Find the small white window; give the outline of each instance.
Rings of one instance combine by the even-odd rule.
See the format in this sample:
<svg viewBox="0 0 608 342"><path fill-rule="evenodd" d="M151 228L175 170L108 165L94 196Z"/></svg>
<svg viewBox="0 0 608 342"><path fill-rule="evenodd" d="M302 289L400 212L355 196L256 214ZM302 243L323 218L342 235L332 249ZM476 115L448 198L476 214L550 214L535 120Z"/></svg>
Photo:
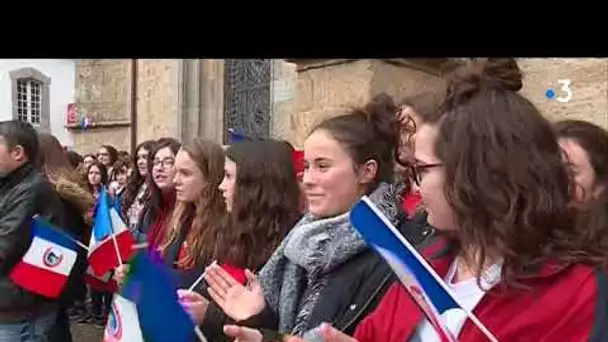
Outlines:
<svg viewBox="0 0 608 342"><path fill-rule="evenodd" d="M42 82L36 80L32 78L22 78L17 80L17 118L21 121L29 122L34 126L40 126L41 122L42 100Z"/></svg>

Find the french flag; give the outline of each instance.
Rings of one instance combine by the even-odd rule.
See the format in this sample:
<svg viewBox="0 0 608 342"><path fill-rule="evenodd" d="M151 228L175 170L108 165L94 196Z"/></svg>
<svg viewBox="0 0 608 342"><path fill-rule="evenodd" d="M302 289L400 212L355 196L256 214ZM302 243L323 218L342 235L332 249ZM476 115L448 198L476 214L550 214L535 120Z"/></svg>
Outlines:
<svg viewBox="0 0 608 342"><path fill-rule="evenodd" d="M100 195L96 213L94 225L89 246L88 262L94 274L100 277L122 264L124 260L128 260L132 254L132 248L135 242L126 225L120 217L115 208L112 208L109 204L108 194L102 189Z"/></svg>
<svg viewBox="0 0 608 342"><path fill-rule="evenodd" d="M27 290L49 298L57 298L62 292L66 284L77 258L77 250L79 247L76 242L67 235L67 233L63 233L41 219L37 217L32 219L32 233L33 237L29 248L18 264L10 271L10 278L18 285Z"/></svg>
<svg viewBox="0 0 608 342"><path fill-rule="evenodd" d="M366 242L382 255L431 324L439 335L441 342L456 342L457 340L451 332L446 327L442 317L452 310L462 310L467 316L484 334L490 342L497 342L496 337L479 320L473 313L463 308L445 282L435 271L418 251L401 234L366 195L351 209L350 216L352 225L362 236Z"/></svg>

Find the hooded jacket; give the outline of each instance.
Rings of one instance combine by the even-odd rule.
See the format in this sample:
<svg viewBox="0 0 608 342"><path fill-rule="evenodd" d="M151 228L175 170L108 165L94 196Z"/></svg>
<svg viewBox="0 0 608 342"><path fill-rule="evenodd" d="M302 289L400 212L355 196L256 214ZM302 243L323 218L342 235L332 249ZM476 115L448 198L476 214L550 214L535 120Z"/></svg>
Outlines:
<svg viewBox="0 0 608 342"><path fill-rule="evenodd" d="M51 180L53 186L64 206L64 223L63 228L69 231L71 235L84 244L89 245L90 233L92 223L88 214L92 210L95 201L92 194L81 185L64 177L60 177L55 180ZM62 303L69 304L72 300L73 296L78 289L83 286L84 281L83 276L87 267L87 251L81 248L78 251L76 263L68 281L68 284L61 297Z"/></svg>

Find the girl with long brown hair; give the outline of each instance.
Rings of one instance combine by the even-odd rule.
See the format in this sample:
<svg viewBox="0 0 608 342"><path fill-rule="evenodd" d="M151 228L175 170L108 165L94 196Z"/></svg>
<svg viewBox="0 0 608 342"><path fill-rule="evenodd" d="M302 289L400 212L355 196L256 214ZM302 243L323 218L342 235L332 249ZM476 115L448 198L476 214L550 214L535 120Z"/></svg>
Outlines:
<svg viewBox="0 0 608 342"><path fill-rule="evenodd" d="M148 188L143 198L144 206L141 210L135 229L131 231L138 243L147 245L147 248L153 251L157 251L161 248L166 237L171 229L171 223L176 203L176 196L174 180L175 172L175 161L182 144L172 138L160 138L153 144L148 145L151 149L148 155L148 161L145 163L149 177ZM114 277L120 284L128 270L128 264L116 268Z"/></svg>
<svg viewBox="0 0 608 342"><path fill-rule="evenodd" d="M344 331L352 333L359 321L374 309L394 279L391 269L362 239L351 225L349 211L362 195L369 195L371 199L415 246L425 240L426 233L413 228L402 213L399 198L402 188L394 183L395 150L398 146L397 107L391 97L381 93L364 106L351 109L345 114L328 118L314 127L304 144L305 171L303 177L303 187L308 201L308 211L290 231L255 278L250 277L248 287L221 275L216 266L208 267L207 278L215 301L225 314L241 325L293 334L306 337L316 335L320 322L331 322ZM240 337L239 333L229 329L225 333L232 337ZM262 334L256 330L257 336L261 342Z"/></svg>
<svg viewBox="0 0 608 342"><path fill-rule="evenodd" d="M40 147L38 163L41 170L49 180L62 201L64 209L64 228L68 229L74 237L84 244L88 244L90 222L88 213L92 210L94 203L93 195L88 192L85 183L81 176L70 163L67 155L60 143L53 135L46 133L39 133L38 138ZM70 275L68 286L62 295L61 307L58 316L57 324L52 331L50 339L54 341L71 341L70 328L67 313L74 318L81 318L86 315L85 301L86 297L86 286L82 278L87 266L85 249L80 249L74 269Z"/></svg>
<svg viewBox="0 0 608 342"><path fill-rule="evenodd" d="M581 239L573 225L574 213L571 209L572 190L568 173L562 162L562 154L551 125L528 99L517 93L522 87L522 75L514 59L472 59L448 75L448 94L442 110L426 120L415 136L415 170L430 223L446 237L425 254L437 272L445 281L466 309L472 311L500 342L531 341L605 341L608 334L605 315L608 309L605 267L608 251L597 247L598 241ZM359 325L353 339L327 327L321 330L327 342L371 342L438 341L439 337L402 285L396 283L387 293L377 309ZM485 342L489 339L459 311L450 310L441 316L448 330L461 342Z"/></svg>
<svg viewBox="0 0 608 342"><path fill-rule="evenodd" d="M171 138L162 138L156 141L156 145L149 154L149 159L147 165L149 177L148 193L144 198L145 204L141 211L137 224L133 233L139 243L147 243L149 248L154 250L159 247L165 234L175 206L175 187L173 182L175 158L182 145L176 140ZM120 276L120 270L116 273Z"/></svg>
<svg viewBox="0 0 608 342"><path fill-rule="evenodd" d="M160 250L163 258L168 266L176 270L178 287L189 287L203 271L205 267L215 259L222 264L229 262L225 251L230 247L219 243L225 221L226 211L224 201L218 187L222 180L224 172L224 153L221 146L211 141L195 138L184 144L175 157L174 174L173 183L175 187L176 205Z"/></svg>
<svg viewBox="0 0 608 342"><path fill-rule="evenodd" d="M149 178L148 165L150 162L150 155L154 150L156 146L156 142L151 140L140 143L136 148L136 152L133 158L134 167L123 195L121 204L122 214L125 219L130 231L134 233L141 216L148 194L148 186Z"/></svg>
<svg viewBox="0 0 608 342"><path fill-rule="evenodd" d="M608 191L608 131L601 127L590 122L579 120L564 120L556 123L555 128L558 137L558 141L565 154L566 164L573 178L575 188L574 197L574 201L578 204L582 204L597 199L603 192Z"/></svg>
<svg viewBox="0 0 608 342"><path fill-rule="evenodd" d="M580 241L597 241L596 247L600 250L608 250L608 131L597 125L583 120L564 120L556 123L555 128L558 137L558 141L564 153L567 169L570 171L574 190L572 203L578 212L576 223Z"/></svg>
<svg viewBox="0 0 608 342"><path fill-rule="evenodd" d="M259 270L300 217L300 190L297 178L297 172L292 158L293 148L284 141L268 140L240 142L227 147L223 180L219 186L228 212L227 224L221 235L219 243L225 254L225 259L237 267L249 269L248 275ZM227 318L215 303L210 303L204 298L207 294L202 288L198 290L203 294L179 292L185 304L186 309L197 323L202 323L202 329L209 340L220 341L226 339L222 332L222 328ZM232 276L242 283L246 281L245 277L233 271Z"/></svg>

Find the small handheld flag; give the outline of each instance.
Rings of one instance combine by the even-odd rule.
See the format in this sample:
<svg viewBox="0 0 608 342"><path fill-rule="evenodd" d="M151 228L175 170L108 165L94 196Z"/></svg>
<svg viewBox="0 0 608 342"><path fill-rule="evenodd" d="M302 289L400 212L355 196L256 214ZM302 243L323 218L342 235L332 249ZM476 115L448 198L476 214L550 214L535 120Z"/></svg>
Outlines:
<svg viewBox="0 0 608 342"><path fill-rule="evenodd" d="M115 294L108 317L107 323L104 333L103 342L145 342L140 328L136 305L132 302L117 294Z"/></svg>
<svg viewBox="0 0 608 342"><path fill-rule="evenodd" d="M238 132L232 128L231 127L228 131L230 135L230 139L231 143L233 143L250 140L252 139L243 134Z"/></svg>
<svg viewBox="0 0 608 342"><path fill-rule="evenodd" d="M190 342L195 338L194 324L179 303L177 295L177 289L170 280L169 271L164 264L153 261L147 251L140 251L131 259L129 272L124 281L120 291L121 296L136 304L141 330L145 340L157 342Z"/></svg>
<svg viewBox="0 0 608 342"><path fill-rule="evenodd" d="M110 207L108 195L105 190L102 189L97 207L94 226L89 246L88 262L96 276L102 276L109 271L117 267L131 256L135 242L131 234L115 209Z"/></svg>
<svg viewBox="0 0 608 342"><path fill-rule="evenodd" d="M350 213L351 221L355 229L359 232L369 245L379 252L396 274L406 289L440 336L443 342L456 342L456 339L445 326L440 316L450 310L462 310L467 316L484 334L492 342L498 342L496 338L479 320L475 315L460 304L446 284L418 251L410 244L373 203L368 197L364 196L353 208Z"/></svg>
<svg viewBox="0 0 608 342"><path fill-rule="evenodd" d="M29 248L19 263L10 271L10 277L16 284L29 291L51 298L57 298L64 289L77 258L77 249L79 248L74 239L70 239L67 235L38 217L32 219L31 226L33 238Z"/></svg>

